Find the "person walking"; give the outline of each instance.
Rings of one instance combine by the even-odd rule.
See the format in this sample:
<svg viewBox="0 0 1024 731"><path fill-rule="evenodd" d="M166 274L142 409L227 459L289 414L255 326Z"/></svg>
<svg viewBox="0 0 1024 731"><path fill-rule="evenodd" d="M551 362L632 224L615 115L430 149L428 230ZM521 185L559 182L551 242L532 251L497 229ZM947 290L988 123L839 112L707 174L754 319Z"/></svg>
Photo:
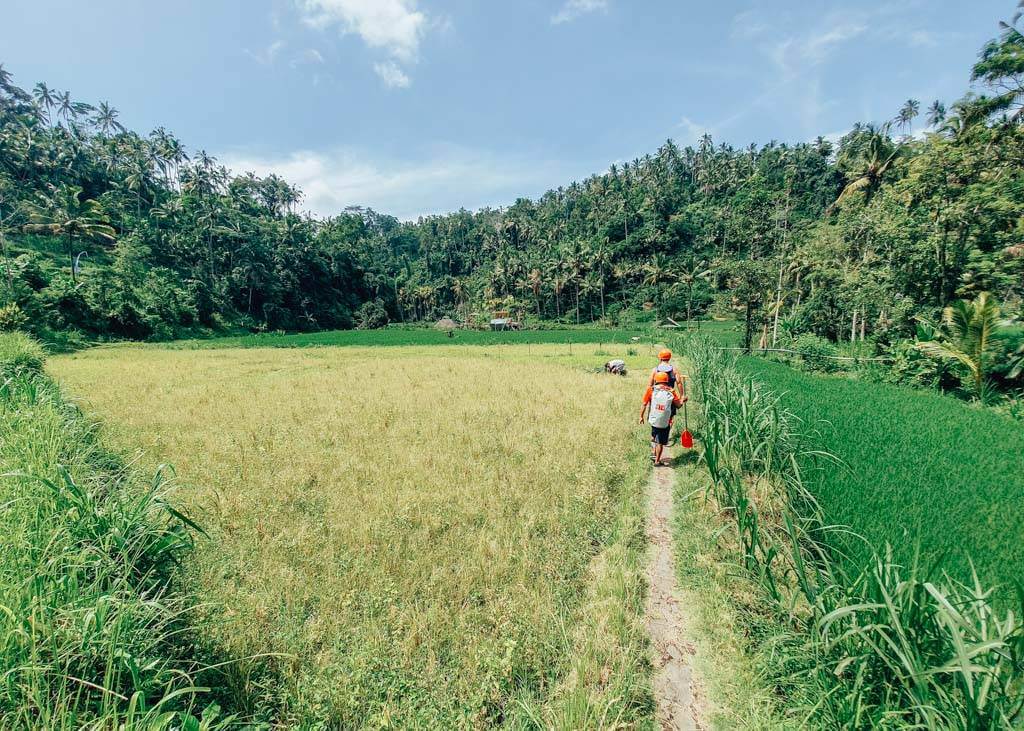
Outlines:
<svg viewBox="0 0 1024 731"><path fill-rule="evenodd" d="M655 466L666 466L670 461L662 459L665 446L669 443L673 417L678 408L684 403L685 398L677 394L669 384L669 373L663 371L653 374L653 384L648 387L644 395L639 421L642 425L645 421L651 426L652 458Z"/></svg>
<svg viewBox="0 0 1024 731"><path fill-rule="evenodd" d="M675 391L680 398L686 397L683 388L683 376L678 369L671 361L673 353L668 349L664 349L659 352L659 364L652 370L650 379L649 386L654 387L657 374L664 373L668 375L668 382L669 388Z"/></svg>

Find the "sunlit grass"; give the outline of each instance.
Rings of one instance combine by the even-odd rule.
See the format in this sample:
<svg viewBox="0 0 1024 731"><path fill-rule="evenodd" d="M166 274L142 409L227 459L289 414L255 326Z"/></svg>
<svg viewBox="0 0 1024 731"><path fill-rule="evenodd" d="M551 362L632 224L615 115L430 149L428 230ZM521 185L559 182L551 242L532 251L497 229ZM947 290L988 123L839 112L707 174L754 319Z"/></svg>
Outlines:
<svg viewBox="0 0 1024 731"><path fill-rule="evenodd" d="M1024 499L1024 426L1006 417L936 394L894 386L812 375L759 359L742 359L741 365L781 396L783 405L804 421L806 428L815 430L820 447L840 457L845 467L809 472L810 483L830 522L849 526L868 541L849 541L843 545L858 565L869 557L871 548L891 543L899 560L910 564L919 548L923 565L942 559L942 567L961 580L970 581L973 565L986 585L1000 585L1000 600L1010 600L1024 561Z"/></svg>
<svg viewBox="0 0 1024 731"><path fill-rule="evenodd" d="M285 723L316 720L343 725L472 726L489 723L572 727L646 723L651 715L641 608L642 490L645 442L631 426L650 348L590 345L509 347L179 351L134 347L100 349L54 360L51 370L107 424L109 436L126 451L144 448L144 461L175 463L182 483L177 495L210 531L190 571L195 586L216 608L207 619L211 641L236 657L272 652L286 656L231 667L236 692ZM592 372L611 356L625 357L637 370L627 380Z"/></svg>

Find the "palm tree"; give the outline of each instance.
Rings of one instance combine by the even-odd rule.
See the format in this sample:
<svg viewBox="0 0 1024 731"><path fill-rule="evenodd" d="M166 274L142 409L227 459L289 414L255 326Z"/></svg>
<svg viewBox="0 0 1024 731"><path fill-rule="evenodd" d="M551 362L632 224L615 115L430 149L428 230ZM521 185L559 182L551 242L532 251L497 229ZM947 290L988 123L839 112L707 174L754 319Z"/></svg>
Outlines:
<svg viewBox="0 0 1024 731"><path fill-rule="evenodd" d="M927 123L930 127L936 127L944 121L946 116L946 107L940 100L936 100L928 107L926 119Z"/></svg>
<svg viewBox="0 0 1024 731"><path fill-rule="evenodd" d="M981 401L986 400L988 359L993 355L993 342L995 333L1009 322L1002 320L999 303L987 292L982 292L972 301L960 300L943 310L942 329L936 329L937 339L917 343L916 348L930 357L961 363L968 371L972 381L974 397Z"/></svg>
<svg viewBox="0 0 1024 731"><path fill-rule="evenodd" d="M881 130L868 127L869 140L860 169L852 175L850 181L827 211L832 212L859 192L863 192L866 199L870 199L902 151L902 147L891 142L884 126Z"/></svg>
<svg viewBox="0 0 1024 731"><path fill-rule="evenodd" d="M606 312L605 295L607 274L611 263L611 255L608 248L606 241L598 245L593 252L590 265L591 271L598 279L601 310L602 319L606 317Z"/></svg>
<svg viewBox="0 0 1024 731"><path fill-rule="evenodd" d="M557 272L551 279L551 284L556 306L556 318L561 318L561 313L560 300L562 293L567 285L569 280L565 274Z"/></svg>
<svg viewBox="0 0 1024 731"><path fill-rule="evenodd" d="M541 301L541 296L543 276L541 270L537 268L531 269L527 278L528 285L534 296L537 315L541 317L542 312Z"/></svg>
<svg viewBox="0 0 1024 731"><path fill-rule="evenodd" d="M7 202L9 194L13 196L13 188L6 177L0 177L0 256L3 260L7 284L8 295L13 296L14 291L13 274L10 262L5 235L18 210L12 205L13 210L8 209Z"/></svg>
<svg viewBox="0 0 1024 731"><path fill-rule="evenodd" d="M110 134L111 131L118 132L123 132L125 128L117 120L118 114L117 110L113 108L106 102L101 102L92 121L98 127L102 134Z"/></svg>
<svg viewBox="0 0 1024 731"><path fill-rule="evenodd" d="M582 293L590 304L590 320L594 321L593 304L593 296L599 294L602 288L602 285L596 273L592 271L586 274L582 279L581 290ZM604 312L601 316L604 317Z"/></svg>
<svg viewBox="0 0 1024 731"><path fill-rule="evenodd" d="M920 102L914 99L908 99L901 108L895 120L899 124L901 131L912 130L912 121L919 115L920 107Z"/></svg>
<svg viewBox="0 0 1024 731"><path fill-rule="evenodd" d="M678 276L678 281L687 289L687 323L692 319L692 311L693 289L697 282L701 280L707 280L711 275L711 271L708 267L707 260L697 260L692 257L681 269Z"/></svg>
<svg viewBox="0 0 1024 731"><path fill-rule="evenodd" d="M39 202L29 208L29 216L31 223L24 225L23 230L30 233L42 233L60 237L64 239L71 269L72 279L76 280L74 248L73 243L75 239L100 239L113 242L116 232L110 225L99 203L92 199L81 200L82 187L63 184L54 190L50 197L40 194Z"/></svg>
<svg viewBox="0 0 1024 731"><path fill-rule="evenodd" d="M44 82L38 82L33 89L33 97L40 111L42 117L44 121L49 122L51 113L56 104L57 98L56 93L52 90Z"/></svg>
<svg viewBox="0 0 1024 731"><path fill-rule="evenodd" d="M77 114L75 104L72 100L69 91L65 91L56 93L55 104L58 116L61 116L67 122Z"/></svg>
<svg viewBox="0 0 1024 731"><path fill-rule="evenodd" d="M667 284L676 280L676 275L667 261L661 254L655 253L652 257L650 261L643 265L643 269L644 277L643 281L645 285L651 286L656 288L658 294L659 304L663 301L663 289L661 285Z"/></svg>

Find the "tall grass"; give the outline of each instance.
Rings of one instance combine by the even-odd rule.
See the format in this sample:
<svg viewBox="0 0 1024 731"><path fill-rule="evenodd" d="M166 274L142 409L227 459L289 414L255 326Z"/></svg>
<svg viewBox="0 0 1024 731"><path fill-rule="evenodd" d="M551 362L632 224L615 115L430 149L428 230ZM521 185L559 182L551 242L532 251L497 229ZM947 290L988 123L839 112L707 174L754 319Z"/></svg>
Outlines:
<svg viewBox="0 0 1024 731"><path fill-rule="evenodd" d="M782 407L779 397L744 375L706 339L691 339L681 346L693 362L703 421L704 460L712 479L709 497L733 520L735 540L745 568L759 581L787 632L777 642L776 661L792 675L779 681L812 724L825 728L1011 729L1019 723L1024 702L1024 631L1020 611L998 611L991 600L992 592L976 580L963 584L914 562L897 563L890 546L881 546L862 569L851 572L849 562L837 559L829 535L838 529L824 525L820 510L806 486L801 467L810 455L819 458L822 469L833 469L828 455L814 450L797 417Z"/></svg>
<svg viewBox="0 0 1024 731"><path fill-rule="evenodd" d="M174 585L175 567L193 548L188 521L166 504L167 486L160 472L146 485L98 445L91 428L41 371L43 353L33 341L19 335L0 335L0 542L0 728L76 729L81 728L213 728L225 722L192 681L197 668L189 644L193 604Z"/></svg>
<svg viewBox="0 0 1024 731"><path fill-rule="evenodd" d="M181 481L180 500L199 516L213 539L201 544L189 573L209 600L210 634L235 657L274 652L276 657L230 667L226 683L264 719L288 728L476 728L490 726L525 728L646 727L653 715L643 621L643 485L647 445L622 421L647 383L640 369L624 379L591 372L608 357L625 356L632 366L642 361L620 344L597 356L593 347L536 346L495 349L455 347L167 350L159 347L103 348L53 360L52 369L107 424L107 436L127 450L147 448L155 459L173 459Z"/></svg>

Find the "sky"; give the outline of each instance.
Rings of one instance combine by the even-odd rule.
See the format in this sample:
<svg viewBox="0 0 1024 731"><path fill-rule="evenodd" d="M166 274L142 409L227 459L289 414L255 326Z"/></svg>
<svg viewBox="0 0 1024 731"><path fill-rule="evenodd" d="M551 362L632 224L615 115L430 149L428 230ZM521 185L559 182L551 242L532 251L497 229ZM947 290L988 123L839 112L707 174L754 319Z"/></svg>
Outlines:
<svg viewBox="0 0 1024 731"><path fill-rule="evenodd" d="M235 172L278 173L304 190L304 208L324 217L358 204L406 219L465 208L506 205L607 169L610 164L653 153L667 139L690 145L705 133L736 146L839 136L855 123L890 119L907 98L953 102L968 89L970 68L981 47L1015 9L1013 0L815 0L716 0L171 0L0 0L0 61L24 89L42 80L82 101L112 103L125 125L142 133L163 125L194 151L204 149Z"/></svg>

